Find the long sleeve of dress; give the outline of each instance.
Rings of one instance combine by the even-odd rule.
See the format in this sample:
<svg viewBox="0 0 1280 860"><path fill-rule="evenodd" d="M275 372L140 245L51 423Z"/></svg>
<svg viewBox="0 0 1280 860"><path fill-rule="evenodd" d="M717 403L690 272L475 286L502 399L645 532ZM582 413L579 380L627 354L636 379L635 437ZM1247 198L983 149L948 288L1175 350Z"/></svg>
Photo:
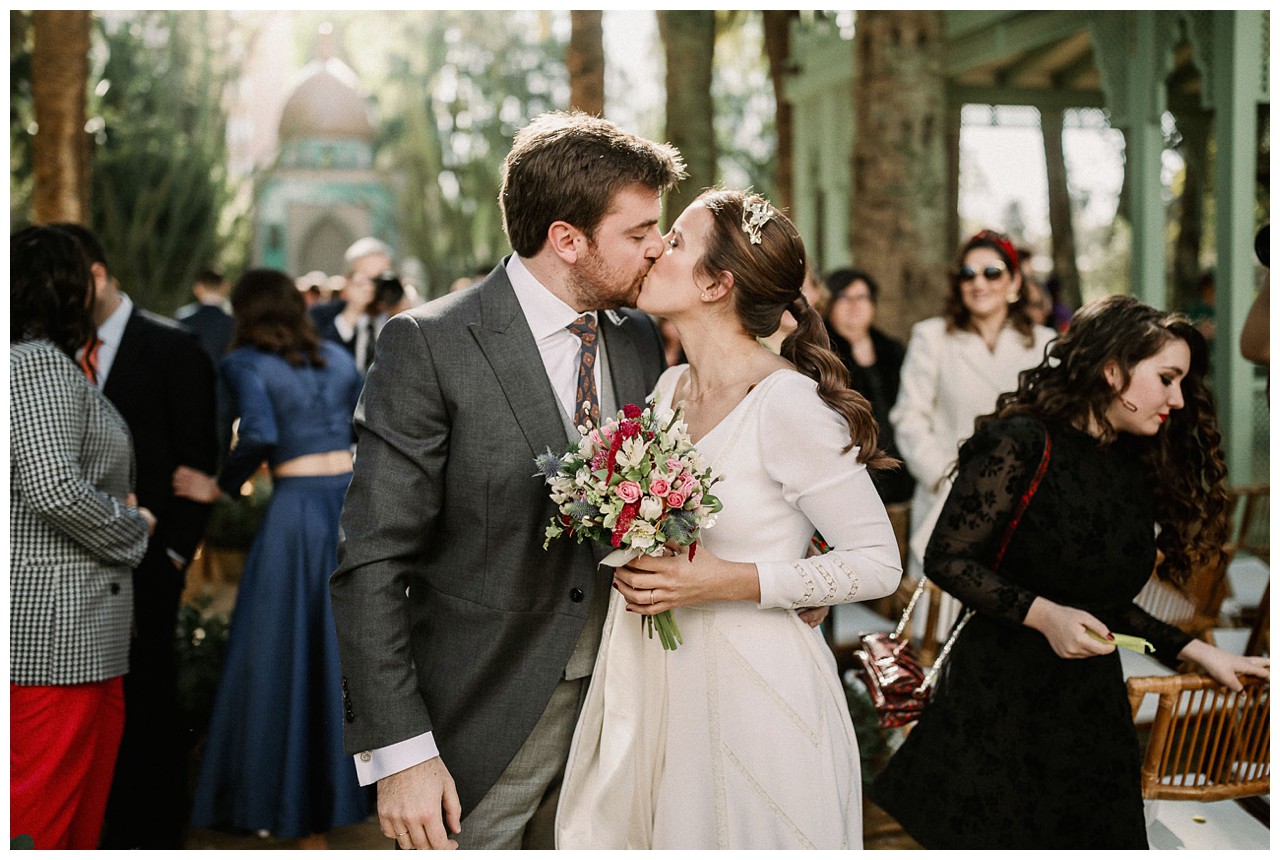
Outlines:
<svg viewBox="0 0 1280 860"><path fill-rule="evenodd" d="M250 478L279 442L278 429L273 406L263 381L250 363L232 355L222 363L222 379L227 388L233 416L239 419L235 444L224 462L218 481L220 488L234 498L239 496L239 487Z"/></svg>
<svg viewBox="0 0 1280 860"><path fill-rule="evenodd" d="M829 554L794 561L757 563L761 592L761 608L786 608L837 604L878 598L894 592L901 577L901 561L893 530L865 465L856 461L857 447L842 453L850 438L844 419L821 401L811 380L790 374L766 393L768 400L762 406L759 455L768 475L779 483L786 501L800 510L833 548Z"/></svg>
<svg viewBox="0 0 1280 860"><path fill-rule="evenodd" d="M1043 456L1045 433L1044 426L1029 418L987 424L961 447L956 480L942 510L923 559L925 575L970 608L1020 625L1037 595L994 571L991 565L1009 523Z"/></svg>
<svg viewBox="0 0 1280 860"><path fill-rule="evenodd" d="M65 357L51 352L34 353L11 366L10 427L11 470L20 494L33 511L93 555L108 563L136 566L144 555L148 541L148 527L139 512L100 490L86 478L80 460L82 445L90 444L87 410L83 407L84 379L78 377Z"/></svg>
<svg viewBox="0 0 1280 860"><path fill-rule="evenodd" d="M936 411L942 347L941 320L928 320L913 328L902 366L898 395L890 414L896 444L906 466L914 478L931 491L947 473L955 457L954 439L938 439ZM925 325L937 322L937 326Z"/></svg>

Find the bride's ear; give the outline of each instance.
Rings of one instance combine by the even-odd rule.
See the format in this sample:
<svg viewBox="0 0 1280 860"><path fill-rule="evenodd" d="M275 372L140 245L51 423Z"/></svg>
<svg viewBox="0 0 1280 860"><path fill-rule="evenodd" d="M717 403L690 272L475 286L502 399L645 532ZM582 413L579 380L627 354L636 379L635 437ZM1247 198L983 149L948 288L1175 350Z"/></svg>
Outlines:
<svg viewBox="0 0 1280 860"><path fill-rule="evenodd" d="M718 301L725 297L732 290L734 283L734 277L732 273L727 271L721 271L716 277L715 281L703 291L707 301L712 302Z"/></svg>

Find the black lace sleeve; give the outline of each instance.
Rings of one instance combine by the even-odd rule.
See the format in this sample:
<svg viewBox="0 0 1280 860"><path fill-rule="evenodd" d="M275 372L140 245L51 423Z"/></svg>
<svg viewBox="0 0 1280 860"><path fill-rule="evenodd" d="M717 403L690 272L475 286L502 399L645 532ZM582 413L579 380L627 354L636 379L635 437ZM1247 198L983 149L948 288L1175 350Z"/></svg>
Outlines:
<svg viewBox="0 0 1280 860"><path fill-rule="evenodd" d="M956 479L927 546L924 563L925 576L975 611L979 611L1020 625L1037 595L994 572L992 566L1005 530L1042 459L1046 431L1040 423L1027 417L988 423L960 448Z"/></svg>
<svg viewBox="0 0 1280 860"><path fill-rule="evenodd" d="M1166 661L1174 661L1181 650L1194 638L1178 628L1153 617L1135 604L1131 604L1113 616L1101 618L1113 632L1135 635L1147 640L1155 647L1157 656Z"/></svg>

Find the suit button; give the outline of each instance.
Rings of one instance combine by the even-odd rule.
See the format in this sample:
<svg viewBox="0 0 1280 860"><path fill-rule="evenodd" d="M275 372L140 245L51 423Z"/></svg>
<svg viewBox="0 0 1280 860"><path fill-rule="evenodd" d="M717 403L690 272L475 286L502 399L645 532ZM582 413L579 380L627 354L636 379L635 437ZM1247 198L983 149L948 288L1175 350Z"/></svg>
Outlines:
<svg viewBox="0 0 1280 860"><path fill-rule="evenodd" d="M111 594L116 595L120 593L120 587L119 583L112 582L110 588Z"/></svg>
<svg viewBox="0 0 1280 860"><path fill-rule="evenodd" d="M574 588L569 592L570 599L574 602L581 602L584 598L584 593L582 589L578 588Z"/></svg>

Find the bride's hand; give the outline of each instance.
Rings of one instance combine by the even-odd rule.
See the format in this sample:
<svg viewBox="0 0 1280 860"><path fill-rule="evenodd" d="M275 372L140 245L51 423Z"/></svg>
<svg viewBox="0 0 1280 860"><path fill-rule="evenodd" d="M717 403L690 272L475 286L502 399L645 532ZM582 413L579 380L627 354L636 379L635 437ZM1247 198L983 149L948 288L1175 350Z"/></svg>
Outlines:
<svg viewBox="0 0 1280 860"><path fill-rule="evenodd" d="M660 557L642 556L615 571L614 586L627 602L627 611L651 615L679 607L721 600L738 600L758 602L760 598L758 573L755 564L725 561L699 545L691 562L687 546L679 549L677 554Z"/></svg>

